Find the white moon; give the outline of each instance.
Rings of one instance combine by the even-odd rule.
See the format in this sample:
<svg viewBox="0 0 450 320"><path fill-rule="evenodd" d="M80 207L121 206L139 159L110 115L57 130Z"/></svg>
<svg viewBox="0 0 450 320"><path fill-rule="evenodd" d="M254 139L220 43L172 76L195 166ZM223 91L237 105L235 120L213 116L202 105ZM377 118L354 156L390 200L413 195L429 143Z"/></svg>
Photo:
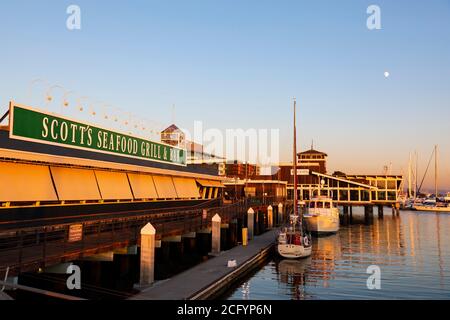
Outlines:
<svg viewBox="0 0 450 320"><path fill-rule="evenodd" d="M387 71L385 71L384 74L385 78L388 78L390 75L391 74Z"/></svg>

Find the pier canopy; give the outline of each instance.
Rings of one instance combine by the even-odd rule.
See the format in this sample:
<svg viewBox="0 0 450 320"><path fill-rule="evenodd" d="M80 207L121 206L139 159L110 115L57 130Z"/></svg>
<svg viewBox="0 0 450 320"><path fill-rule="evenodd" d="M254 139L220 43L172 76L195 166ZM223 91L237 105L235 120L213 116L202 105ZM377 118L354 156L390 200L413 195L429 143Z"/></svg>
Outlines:
<svg viewBox="0 0 450 320"><path fill-rule="evenodd" d="M50 171L48 167L40 166L36 165L7 162L0 162L0 202L31 201L53 201L57 200L57 195L53 187Z"/></svg>
<svg viewBox="0 0 450 320"><path fill-rule="evenodd" d="M401 191L403 177L399 175L330 175L311 171L309 175L308 183L299 183L297 191L300 199L307 201L320 194L330 197L340 204L389 204L397 202ZM287 190L292 198L293 186L289 185Z"/></svg>

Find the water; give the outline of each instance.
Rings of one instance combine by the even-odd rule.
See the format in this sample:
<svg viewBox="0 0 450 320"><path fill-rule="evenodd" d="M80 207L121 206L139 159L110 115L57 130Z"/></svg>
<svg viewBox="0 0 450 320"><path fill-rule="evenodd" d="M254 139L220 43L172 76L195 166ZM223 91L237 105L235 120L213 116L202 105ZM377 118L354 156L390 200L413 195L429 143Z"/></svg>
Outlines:
<svg viewBox="0 0 450 320"><path fill-rule="evenodd" d="M378 220L375 212L373 225L364 225L360 210L354 210L354 218L362 223L349 226L342 226L338 234L328 237L314 238L313 252L311 257L305 260L285 260L275 257L238 287L233 289L223 298L235 300L258 299L281 300L326 299L450 299L450 214L440 213L441 214L410 211L401 211L400 217L393 217L386 208L384 219ZM379 265L381 273L381 290L368 290L367 279L371 275L365 272L370 265Z"/></svg>

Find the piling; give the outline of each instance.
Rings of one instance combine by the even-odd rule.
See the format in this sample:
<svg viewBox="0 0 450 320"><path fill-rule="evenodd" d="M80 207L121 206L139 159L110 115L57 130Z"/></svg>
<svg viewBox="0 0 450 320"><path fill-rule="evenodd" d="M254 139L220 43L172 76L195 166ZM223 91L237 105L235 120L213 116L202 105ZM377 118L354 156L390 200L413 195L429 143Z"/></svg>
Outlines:
<svg viewBox="0 0 450 320"><path fill-rule="evenodd" d="M268 228L269 230L273 228L273 208L270 204L267 209L267 214L268 222L267 220Z"/></svg>
<svg viewBox="0 0 450 320"><path fill-rule="evenodd" d="M221 218L217 213L212 219L212 242L211 253L214 254L218 254L220 253L221 233Z"/></svg>
<svg viewBox="0 0 450 320"><path fill-rule="evenodd" d="M250 207L247 213L247 222L248 236L248 240L252 240L254 236L254 217L255 213L253 209L251 208Z"/></svg>
<svg viewBox="0 0 450 320"><path fill-rule="evenodd" d="M152 224L148 223L145 227L141 229L141 244L140 267L140 285L143 286L152 284L154 281L155 250L155 239L156 231Z"/></svg>
<svg viewBox="0 0 450 320"><path fill-rule="evenodd" d="M383 219L384 214L383 207L384 206L380 205L378 207L378 217L379 219Z"/></svg>
<svg viewBox="0 0 450 320"><path fill-rule="evenodd" d="M282 224L283 222L283 205L284 204L280 203L278 205L278 210L277 221L278 225Z"/></svg>
<svg viewBox="0 0 450 320"><path fill-rule="evenodd" d="M365 224L369 225L370 224L373 222L373 206L371 205L367 205L364 207L365 223Z"/></svg>

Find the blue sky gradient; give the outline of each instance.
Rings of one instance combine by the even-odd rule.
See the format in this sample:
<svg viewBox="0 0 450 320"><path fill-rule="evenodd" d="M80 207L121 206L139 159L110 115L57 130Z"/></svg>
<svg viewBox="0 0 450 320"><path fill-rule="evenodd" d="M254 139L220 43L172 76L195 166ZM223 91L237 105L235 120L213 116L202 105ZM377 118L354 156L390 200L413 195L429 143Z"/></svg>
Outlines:
<svg viewBox="0 0 450 320"><path fill-rule="evenodd" d="M384 165L392 162L394 173L406 172L409 151L417 150L420 155L422 174L434 144L440 144L441 188L450 190L450 16L450 0L414 1L236 1L49 1L16 1L0 2L0 72L0 104L5 110L10 99L39 106L41 99L27 97L29 83L37 77L87 96L107 102L164 124L171 123L172 105L176 104L176 123L191 130L194 120L202 120L206 128L280 128L283 145L281 160L291 160L291 97L296 95L299 107L299 144L303 149L309 147L313 138L317 148L329 154L329 171L339 170L350 173L381 173ZM69 32L66 27L66 9L71 3L81 6L82 30ZM371 30L366 28L367 8L371 3L381 7L382 30ZM390 72L390 78L383 77L385 70ZM431 186L431 177L426 183Z"/></svg>

